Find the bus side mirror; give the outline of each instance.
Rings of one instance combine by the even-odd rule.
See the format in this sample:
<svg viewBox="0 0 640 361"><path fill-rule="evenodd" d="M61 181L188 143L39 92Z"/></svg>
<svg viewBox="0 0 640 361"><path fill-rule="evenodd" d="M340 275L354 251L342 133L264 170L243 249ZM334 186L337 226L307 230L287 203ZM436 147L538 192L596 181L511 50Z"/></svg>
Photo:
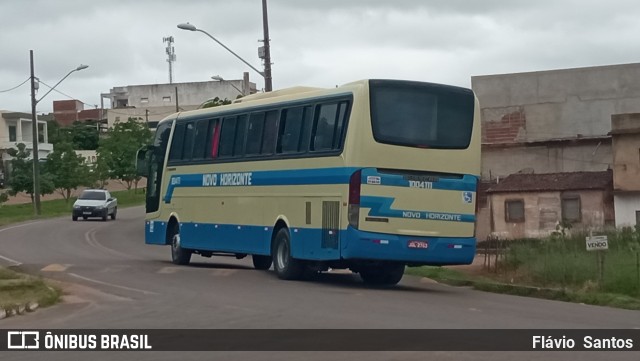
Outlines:
<svg viewBox="0 0 640 361"><path fill-rule="evenodd" d="M136 175L143 177L148 177L149 170L148 163L148 158L147 156L151 147L144 147L137 150L136 161Z"/></svg>

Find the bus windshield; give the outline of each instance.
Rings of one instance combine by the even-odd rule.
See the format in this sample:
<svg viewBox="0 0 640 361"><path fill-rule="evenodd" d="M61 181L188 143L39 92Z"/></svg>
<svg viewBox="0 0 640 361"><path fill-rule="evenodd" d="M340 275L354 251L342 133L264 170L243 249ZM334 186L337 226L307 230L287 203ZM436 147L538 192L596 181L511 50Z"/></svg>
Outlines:
<svg viewBox="0 0 640 361"><path fill-rule="evenodd" d="M466 149L469 145L473 126L474 106L474 96L471 90L448 86L426 83L403 82L379 80L370 80L371 118L374 137L377 142L382 143L422 148L451 149Z"/></svg>

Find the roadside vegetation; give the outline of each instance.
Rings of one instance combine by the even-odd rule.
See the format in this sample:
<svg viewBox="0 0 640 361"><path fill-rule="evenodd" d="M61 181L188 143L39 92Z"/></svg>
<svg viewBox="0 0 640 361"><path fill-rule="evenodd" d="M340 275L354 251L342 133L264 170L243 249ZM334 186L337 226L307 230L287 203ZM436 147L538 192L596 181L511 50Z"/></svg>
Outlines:
<svg viewBox="0 0 640 361"><path fill-rule="evenodd" d="M40 176L39 180L41 196L55 192L63 196L66 201L70 201L75 190L80 187L104 187L108 179L119 181L126 185L127 189L136 188L141 178L136 174L135 161L137 150L151 142L152 134L145 124L131 118L125 122L118 122L100 138L96 128L77 125L69 128L60 128L50 135L55 149L44 159L40 160L39 165ZM6 184L8 196L14 196L18 193L23 192L29 194L33 198L33 164L30 152L23 143L18 143L15 149L8 149L7 153L14 159L11 160ZM97 144L97 163L89 165L76 151L92 147ZM86 135L87 131L95 133L92 141L87 144L78 141Z"/></svg>
<svg viewBox="0 0 640 361"><path fill-rule="evenodd" d="M640 309L640 228L627 228L606 233L610 249L603 251L586 251L585 240L587 235L562 229L545 239L530 239L505 241L492 240L479 244L476 262L483 262L482 269L469 272L470 268L458 267L424 267L409 269L410 273L434 279L447 284L472 286L477 289L488 291L623 308Z"/></svg>
<svg viewBox="0 0 640 361"><path fill-rule="evenodd" d="M36 304L40 307L45 307L57 303L62 295L60 290L48 284L41 278L27 275L4 267L0 267L0 312L12 309L16 310ZM5 205L0 207L0 227L15 223L27 221L36 219L31 202L26 204ZM62 216L70 216L75 198L71 196L71 202L64 199L50 200L41 202L42 212L40 218L48 218ZM118 204L120 208L140 205L144 204L145 198L144 192L139 190L125 190L110 193L118 199Z"/></svg>
<svg viewBox="0 0 640 361"><path fill-rule="evenodd" d="M5 310L18 309L25 306L32 307L36 304L40 307L45 307L54 304L59 301L61 295L61 291L54 287L47 285L42 279L13 271L12 270L0 267L0 309Z"/></svg>
<svg viewBox="0 0 640 361"><path fill-rule="evenodd" d="M144 204L145 194L137 189L140 178L136 173L135 162L137 150L151 142L152 135L145 123L130 118L125 122L118 122L104 134L100 134L98 125L78 123L70 127L61 128L56 126L49 127L49 137L55 148L46 158L38 163L40 174L40 195L58 193L63 198L41 202L41 216L35 217L32 203L22 204L3 205L10 197L22 192L28 193L33 201L33 165L31 154L21 142L15 148L7 151L12 158L5 190L0 190L0 227L15 223L36 219L71 215L75 191L81 187L104 187L109 179L126 184L127 190L110 193L118 199L119 208ZM24 309L31 305L47 306L57 302L60 297L60 291L48 285L41 279L0 267L0 306L1 310ZM75 150L97 150L97 164L89 165Z"/></svg>
<svg viewBox="0 0 640 361"><path fill-rule="evenodd" d="M30 202L25 204L3 205L0 209L0 226L5 226L9 224L27 221L35 219L33 206ZM72 207L76 197L71 197L69 201L62 199L44 201L41 203L42 213L40 218L49 218L61 216L71 216ZM111 192L112 196L118 198L118 207L121 208L135 206L144 204L145 198L144 190L125 190Z"/></svg>

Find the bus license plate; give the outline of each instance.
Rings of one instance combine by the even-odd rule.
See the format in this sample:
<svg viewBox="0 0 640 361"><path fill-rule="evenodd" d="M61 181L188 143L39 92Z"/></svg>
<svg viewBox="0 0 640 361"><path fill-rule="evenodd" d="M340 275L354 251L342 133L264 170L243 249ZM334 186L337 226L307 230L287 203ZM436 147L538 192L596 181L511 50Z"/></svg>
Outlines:
<svg viewBox="0 0 640 361"><path fill-rule="evenodd" d="M421 249L427 249L428 247L428 243L425 241L421 241L411 240L409 241L408 242L408 248Z"/></svg>

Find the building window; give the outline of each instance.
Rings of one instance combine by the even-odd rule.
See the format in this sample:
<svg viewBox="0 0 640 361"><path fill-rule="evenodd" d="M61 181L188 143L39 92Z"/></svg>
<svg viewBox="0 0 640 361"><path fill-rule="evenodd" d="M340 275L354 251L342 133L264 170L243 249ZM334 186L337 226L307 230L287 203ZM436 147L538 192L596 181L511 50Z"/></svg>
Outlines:
<svg viewBox="0 0 640 361"><path fill-rule="evenodd" d="M10 125L9 128L9 141L12 142L16 142L17 140L17 127L12 125Z"/></svg>
<svg viewBox="0 0 640 361"><path fill-rule="evenodd" d="M580 197L576 195L577 196L563 196L561 201L562 213L562 220L565 222L581 222L581 206Z"/></svg>
<svg viewBox="0 0 640 361"><path fill-rule="evenodd" d="M636 210L636 225L640 225L640 210Z"/></svg>
<svg viewBox="0 0 640 361"><path fill-rule="evenodd" d="M163 99L164 102L171 102L171 97L169 96L164 96Z"/></svg>
<svg viewBox="0 0 640 361"><path fill-rule="evenodd" d="M149 101L150 100L146 97L142 97L140 101L142 103L148 103Z"/></svg>
<svg viewBox="0 0 640 361"><path fill-rule="evenodd" d="M505 221L513 223L514 222L520 223L525 221L524 202L521 198L517 200L505 200Z"/></svg>

